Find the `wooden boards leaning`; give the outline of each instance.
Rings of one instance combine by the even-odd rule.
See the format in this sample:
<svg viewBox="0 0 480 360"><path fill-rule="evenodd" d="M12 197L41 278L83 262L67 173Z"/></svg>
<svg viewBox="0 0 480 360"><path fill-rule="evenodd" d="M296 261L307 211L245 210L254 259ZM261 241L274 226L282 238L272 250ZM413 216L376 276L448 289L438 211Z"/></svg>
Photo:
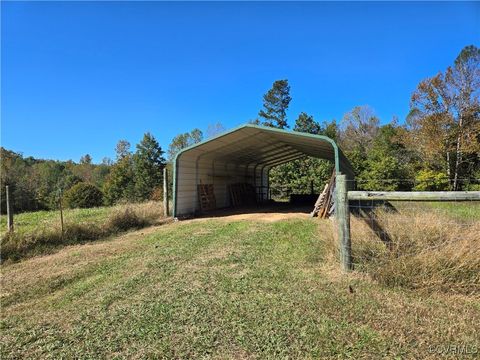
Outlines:
<svg viewBox="0 0 480 360"><path fill-rule="evenodd" d="M214 210L216 207L216 203L214 191L213 184L198 184L197 186L200 208L201 212L204 212Z"/></svg>
<svg viewBox="0 0 480 360"><path fill-rule="evenodd" d="M257 202L255 187L253 185L246 183L238 183L229 185L230 198L232 207L235 207L247 205L255 205Z"/></svg>
<svg viewBox="0 0 480 360"><path fill-rule="evenodd" d="M331 210L333 206L334 201L335 179L335 171L334 171L329 181L325 186L324 190L322 192L319 196L314 206L313 210L310 214L311 218L317 216L321 218L327 218L330 216Z"/></svg>

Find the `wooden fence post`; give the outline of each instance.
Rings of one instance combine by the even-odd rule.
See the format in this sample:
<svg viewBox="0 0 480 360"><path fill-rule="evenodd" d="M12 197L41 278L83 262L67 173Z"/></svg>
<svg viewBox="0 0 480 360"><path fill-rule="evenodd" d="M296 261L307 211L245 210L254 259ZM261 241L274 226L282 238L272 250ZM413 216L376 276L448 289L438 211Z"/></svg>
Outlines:
<svg viewBox="0 0 480 360"><path fill-rule="evenodd" d="M163 172L163 200L164 212L164 216L169 216L169 205L168 186L168 171L166 167L164 167Z"/></svg>
<svg viewBox="0 0 480 360"><path fill-rule="evenodd" d="M12 200L11 202L10 195L9 187L7 184L6 189L6 198L7 218L7 227L9 232L13 232L14 228L13 211Z"/></svg>
<svg viewBox="0 0 480 360"><path fill-rule="evenodd" d="M338 229L338 237L340 253L340 259L343 270L348 271L352 269L351 241L350 236L350 219L349 212L348 195L346 175L337 174L336 179L336 202L335 206L336 214L336 218Z"/></svg>

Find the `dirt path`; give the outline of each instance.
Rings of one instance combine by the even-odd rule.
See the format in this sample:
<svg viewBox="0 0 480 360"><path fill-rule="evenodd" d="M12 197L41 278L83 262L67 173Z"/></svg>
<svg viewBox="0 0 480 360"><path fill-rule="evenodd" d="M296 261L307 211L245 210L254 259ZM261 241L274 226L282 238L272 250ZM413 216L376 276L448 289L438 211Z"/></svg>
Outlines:
<svg viewBox="0 0 480 360"><path fill-rule="evenodd" d="M294 219L304 219L309 217L310 215L306 213L296 212L258 212L254 213L227 214L223 215L216 215L212 217L207 217L195 218L188 221L206 221L214 219L222 220L227 221L233 221L246 220L257 221L274 222L283 220Z"/></svg>
<svg viewBox="0 0 480 360"><path fill-rule="evenodd" d="M287 204L282 204L278 204L256 208L232 209L219 210L207 215L189 220L190 221L203 221L215 219L227 221L236 221L243 220L256 221L273 222L291 219L302 219L309 218L310 216L311 207L293 207Z"/></svg>

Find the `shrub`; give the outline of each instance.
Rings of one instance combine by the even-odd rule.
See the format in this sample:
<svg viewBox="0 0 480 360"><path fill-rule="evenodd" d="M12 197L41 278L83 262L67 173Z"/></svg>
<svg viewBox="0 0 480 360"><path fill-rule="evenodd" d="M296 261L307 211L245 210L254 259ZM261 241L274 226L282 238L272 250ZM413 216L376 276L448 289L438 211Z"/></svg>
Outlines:
<svg viewBox="0 0 480 360"><path fill-rule="evenodd" d="M448 190L449 185L449 181L448 177L445 173L431 170L422 170L415 176L415 180L416 186L415 184L414 190L421 191L435 191Z"/></svg>
<svg viewBox="0 0 480 360"><path fill-rule="evenodd" d="M103 204L103 194L98 188L91 184L81 182L75 185L66 192L64 199L66 205L71 208L88 208L100 206Z"/></svg>
<svg viewBox="0 0 480 360"><path fill-rule="evenodd" d="M162 186L158 186L154 188L151 194L150 199L152 201L162 201L163 199L163 188Z"/></svg>
<svg viewBox="0 0 480 360"><path fill-rule="evenodd" d="M360 182L362 189L376 191L394 191L398 189L400 181L398 180L399 176L397 174L399 167L400 167L398 161L395 157L386 155L385 156L374 159L368 161L369 168L361 173L360 178Z"/></svg>
<svg viewBox="0 0 480 360"><path fill-rule="evenodd" d="M470 180L465 183L464 184L464 190L469 191L480 191L480 170L477 170L472 173Z"/></svg>
<svg viewBox="0 0 480 360"><path fill-rule="evenodd" d="M61 246L95 240L104 236L108 235L108 232L98 226L91 224L67 224L63 236L59 228L54 227L43 229L33 233L23 234L14 232L5 234L1 240L1 262L6 260L17 261L25 257L38 255L51 252L52 249Z"/></svg>
<svg viewBox="0 0 480 360"><path fill-rule="evenodd" d="M480 184L478 184L470 183L465 186L465 190L468 191L480 191Z"/></svg>
<svg viewBox="0 0 480 360"><path fill-rule="evenodd" d="M123 231L134 228L141 228L147 225L149 223L144 219L140 218L133 210L127 207L128 208L123 209L112 214L107 222L106 227L112 231Z"/></svg>

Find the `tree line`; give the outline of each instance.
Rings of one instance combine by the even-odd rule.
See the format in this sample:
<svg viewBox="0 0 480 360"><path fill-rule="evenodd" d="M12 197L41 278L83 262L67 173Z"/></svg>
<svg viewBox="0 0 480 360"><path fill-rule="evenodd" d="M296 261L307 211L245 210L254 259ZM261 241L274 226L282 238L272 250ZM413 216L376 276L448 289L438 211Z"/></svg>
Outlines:
<svg viewBox="0 0 480 360"><path fill-rule="evenodd" d="M163 199L163 168L171 167L171 163L177 152L204 139L204 133L199 129L195 129L190 132L177 135L172 141L166 153L152 134L147 132L132 151L130 142L123 140L118 141L115 148L115 159L104 158L100 164L94 164L89 154L82 156L79 162L36 159L32 157L24 157L22 154L0 147L1 169L1 212L6 213L5 185L9 186L15 212L57 209L61 200L68 207L88 207L114 204L124 202L138 202ZM206 131L206 137L212 137L226 129L219 123L209 125Z"/></svg>
<svg viewBox="0 0 480 360"><path fill-rule="evenodd" d="M472 45L464 48L448 69L421 81L411 96L410 112L402 125L396 118L386 123L382 122L369 105L356 106L346 113L340 121L330 120L319 122L310 114L302 111L295 120L291 130L328 136L337 142L354 167L358 188L366 190L480 190L480 50ZM57 208L60 198L72 199L70 206L82 206L81 199L97 199L94 205L162 199L163 168L170 165L180 150L226 130L220 122L207 127L205 134L198 128L175 136L165 152L152 134L146 133L133 152L127 140L120 140L115 148L116 160L105 159L99 164L93 164L90 154L83 156L79 162L46 160L24 157L19 153L1 148L1 210L5 211L5 184L11 188L15 211L26 211ZM309 192L312 180L318 192L331 174L333 166L329 161L307 157L275 167L269 175L272 189L286 189L290 192L300 193ZM288 79L276 80L263 97L263 106L252 123L284 129L290 128L286 113L292 100Z"/></svg>
<svg viewBox="0 0 480 360"><path fill-rule="evenodd" d="M79 162L70 161L60 161L36 159L32 157L23 158L22 154L1 148L1 175L2 189L1 204L2 212L6 211L5 196L5 185L9 185L12 196L15 211L24 211L56 209L62 199L67 201L65 205L73 207L87 207L103 205L111 205L121 201L138 202L161 197L161 189L163 178L162 172L166 162L163 156L164 152L158 142L151 133L145 133L142 140L137 144L135 152L131 151L130 144L125 140L120 140L116 147L116 157L115 162L105 157L100 164L93 164L91 155L82 156Z"/></svg>
<svg viewBox="0 0 480 360"><path fill-rule="evenodd" d="M421 81L411 96L410 111L403 125L395 118L383 125L372 108L366 105L355 107L344 115L340 122L333 120L319 123L310 115L303 112L298 115L292 130L329 136L338 143L354 167L358 188L365 190L480 190L480 51L476 46L465 46L448 69ZM272 187L286 187L295 192L309 191L312 180L318 189L328 178L333 166L319 159L306 158L279 166L271 171L270 180ZM289 82L285 79L276 81L263 98L263 108L251 123L284 129L289 127L286 114L291 100Z"/></svg>

